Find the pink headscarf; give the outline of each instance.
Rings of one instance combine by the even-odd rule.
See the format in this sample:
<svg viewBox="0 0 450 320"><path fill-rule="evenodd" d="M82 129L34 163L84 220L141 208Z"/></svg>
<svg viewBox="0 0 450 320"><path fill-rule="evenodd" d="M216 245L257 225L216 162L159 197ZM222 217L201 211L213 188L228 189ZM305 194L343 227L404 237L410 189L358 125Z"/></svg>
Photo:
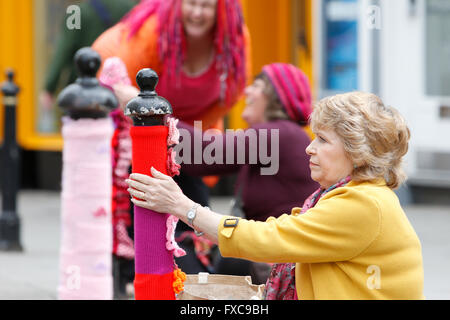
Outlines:
<svg viewBox="0 0 450 320"><path fill-rule="evenodd" d="M282 63L275 63L264 66L261 71L269 78L283 106L289 117L297 122L304 123L308 122L312 110L311 91L309 81L306 75L298 68L290 64Z"/></svg>

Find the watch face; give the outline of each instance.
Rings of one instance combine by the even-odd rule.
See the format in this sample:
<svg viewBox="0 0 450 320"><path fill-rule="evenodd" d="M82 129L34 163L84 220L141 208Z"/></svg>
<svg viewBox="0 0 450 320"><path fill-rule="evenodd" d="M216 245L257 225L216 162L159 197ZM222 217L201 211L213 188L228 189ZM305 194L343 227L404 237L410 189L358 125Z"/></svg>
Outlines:
<svg viewBox="0 0 450 320"><path fill-rule="evenodd" d="M195 216L195 212L193 211L189 211L187 215L188 220L189 219L193 219Z"/></svg>

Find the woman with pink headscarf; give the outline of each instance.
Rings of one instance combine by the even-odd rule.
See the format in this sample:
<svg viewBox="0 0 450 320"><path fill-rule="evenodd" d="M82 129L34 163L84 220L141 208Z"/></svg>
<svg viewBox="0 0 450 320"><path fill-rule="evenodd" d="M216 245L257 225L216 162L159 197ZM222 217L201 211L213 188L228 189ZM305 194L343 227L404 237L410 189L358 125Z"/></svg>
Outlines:
<svg viewBox="0 0 450 320"><path fill-rule="evenodd" d="M255 77L254 82L245 89L246 106L241 117L250 125L246 131L214 135L214 141L221 139L223 163L206 164L204 158L201 164L194 164L194 149L190 150L191 159L181 163L181 171L193 176L237 174L234 204L232 210L232 214L258 221L264 221L271 216L277 217L283 213L290 211L292 207L299 206L319 186L310 178L309 158L304 151L310 142L307 125L312 110L310 85L307 77L301 70L291 64L273 63L263 67L261 73ZM215 272L219 273L245 275L252 272L254 282L264 283L269 270L262 272L255 271L262 265L249 265L247 261L220 259L215 262ZM181 121L177 124L181 134L183 129L188 131L193 138L197 129ZM268 163L256 154L261 152L261 144L266 145L266 150L270 156L272 163ZM203 138L202 152L214 142L208 138ZM239 135L245 142L245 148L239 147ZM186 149L180 149L180 158L184 159ZM241 154L245 152L245 162L239 161ZM256 162L250 160L252 152L256 157ZM181 145L185 146L194 144L181 141ZM252 130L255 134L256 140L250 138ZM229 140L233 142L231 149ZM249 266L254 269L249 271Z"/></svg>
<svg viewBox="0 0 450 320"><path fill-rule="evenodd" d="M239 164L239 152L233 152L234 161L227 161L222 164L194 164L194 152L190 153L192 158L190 164L181 162L181 170L191 175L227 174L238 173L236 188L242 201L241 209L247 218L262 221L266 220L269 216L276 216L283 212L288 210L299 201L303 201L317 188L317 184L310 178L309 160L303 151L310 142L307 130L308 118L312 111L310 86L306 75L299 69L291 64L275 63L263 67L261 73L255 77L254 82L245 89L246 99L246 106L242 114L243 119L249 124L249 128L241 134L245 137L245 164ZM261 163L259 157L256 164L251 164L248 158L253 149L260 145L262 131L267 131L267 150L271 151L271 143L278 143L278 155L279 165L272 164L273 171L266 174L261 174L261 167L268 167L267 163ZM223 158L227 158L227 152L238 150L238 140L234 139L233 148L227 148L227 134L216 134L214 140L223 139ZM195 128L181 121L177 128L188 130L193 137ZM251 131L256 132L257 140L254 144L245 133ZM203 139L203 150L213 142L208 139ZM278 132L277 141L271 141L271 137L275 138L274 132ZM274 162L276 157L272 155ZM234 133L238 136L239 132Z"/></svg>

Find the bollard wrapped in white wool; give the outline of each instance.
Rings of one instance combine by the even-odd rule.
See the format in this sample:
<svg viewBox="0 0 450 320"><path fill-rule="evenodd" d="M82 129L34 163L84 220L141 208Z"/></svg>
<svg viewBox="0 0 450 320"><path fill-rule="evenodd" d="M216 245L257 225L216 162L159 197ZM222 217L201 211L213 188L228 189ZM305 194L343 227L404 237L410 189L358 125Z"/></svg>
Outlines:
<svg viewBox="0 0 450 320"><path fill-rule="evenodd" d="M97 119L85 119L73 120L66 117L63 121L62 135L64 139L61 205L61 237L58 294L58 299L84 299L88 300L101 299L112 299L113 295L112 263L111 259L112 249L111 198L112 187L111 166L111 140L113 132L113 124L111 118Z"/></svg>

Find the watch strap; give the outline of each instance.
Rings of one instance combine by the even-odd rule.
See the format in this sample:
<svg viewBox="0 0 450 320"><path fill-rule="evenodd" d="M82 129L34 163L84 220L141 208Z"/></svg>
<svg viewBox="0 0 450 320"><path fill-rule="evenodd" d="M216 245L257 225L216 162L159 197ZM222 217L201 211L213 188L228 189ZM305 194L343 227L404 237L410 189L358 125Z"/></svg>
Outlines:
<svg viewBox="0 0 450 320"><path fill-rule="evenodd" d="M187 216L187 220L189 225L193 228L194 228L193 222L196 217L196 213L197 209L200 205L198 204L194 204L192 208L188 211Z"/></svg>

